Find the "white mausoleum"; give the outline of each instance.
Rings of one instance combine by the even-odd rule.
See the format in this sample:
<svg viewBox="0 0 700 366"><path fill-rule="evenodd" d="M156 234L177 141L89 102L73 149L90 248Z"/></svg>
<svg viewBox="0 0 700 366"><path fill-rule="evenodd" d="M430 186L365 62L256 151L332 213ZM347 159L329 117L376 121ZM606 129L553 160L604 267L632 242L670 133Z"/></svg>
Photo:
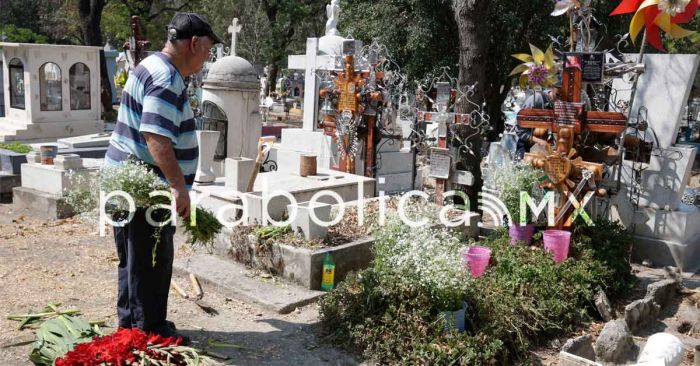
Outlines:
<svg viewBox="0 0 700 366"><path fill-rule="evenodd" d="M2 74L4 87L5 117L0 118L0 141L43 141L102 132L104 127L101 117L99 47L12 43L0 43L2 54Z"/></svg>

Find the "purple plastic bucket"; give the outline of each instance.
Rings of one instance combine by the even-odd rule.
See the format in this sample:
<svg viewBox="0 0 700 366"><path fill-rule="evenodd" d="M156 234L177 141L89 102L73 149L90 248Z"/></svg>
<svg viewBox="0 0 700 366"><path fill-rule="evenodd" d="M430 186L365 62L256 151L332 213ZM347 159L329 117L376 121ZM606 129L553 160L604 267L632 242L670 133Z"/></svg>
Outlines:
<svg viewBox="0 0 700 366"><path fill-rule="evenodd" d="M511 239L511 245L515 246L518 241L524 241L527 245L531 244L535 229L535 224L522 225L517 224L509 226L509 235Z"/></svg>
<svg viewBox="0 0 700 366"><path fill-rule="evenodd" d="M571 236L571 232L562 230L545 230L543 236L545 249L551 253L554 260L559 264L565 261L568 256Z"/></svg>
<svg viewBox="0 0 700 366"><path fill-rule="evenodd" d="M491 249L481 246L470 246L464 253L463 261L469 269L472 277L478 277L482 276L489 263L491 255Z"/></svg>

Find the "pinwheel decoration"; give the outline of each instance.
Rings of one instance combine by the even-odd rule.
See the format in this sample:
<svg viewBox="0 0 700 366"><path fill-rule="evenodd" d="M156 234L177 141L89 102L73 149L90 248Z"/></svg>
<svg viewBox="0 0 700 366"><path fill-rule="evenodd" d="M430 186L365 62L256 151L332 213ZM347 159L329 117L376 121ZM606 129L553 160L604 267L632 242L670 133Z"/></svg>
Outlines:
<svg viewBox="0 0 700 366"><path fill-rule="evenodd" d="M579 0L555 0L555 4L554 9L550 15L553 16L560 16L569 12L570 10L581 7Z"/></svg>
<svg viewBox="0 0 700 366"><path fill-rule="evenodd" d="M630 38L634 41L643 28L646 28L646 37L649 44L662 51L665 51L661 39L659 29L663 30L666 34L673 38L680 38L687 37L695 32L687 30L678 25L690 22L697 11L700 4L700 0L623 0L610 15L617 15L630 13L634 13L629 29Z"/></svg>
<svg viewBox="0 0 700 366"><path fill-rule="evenodd" d="M548 87L556 84L557 80L557 73L553 50L551 45L545 52L530 43L531 54L523 53L511 55L515 58L523 62L514 68L509 76L520 74L519 81L520 87L525 89L526 85L533 87Z"/></svg>

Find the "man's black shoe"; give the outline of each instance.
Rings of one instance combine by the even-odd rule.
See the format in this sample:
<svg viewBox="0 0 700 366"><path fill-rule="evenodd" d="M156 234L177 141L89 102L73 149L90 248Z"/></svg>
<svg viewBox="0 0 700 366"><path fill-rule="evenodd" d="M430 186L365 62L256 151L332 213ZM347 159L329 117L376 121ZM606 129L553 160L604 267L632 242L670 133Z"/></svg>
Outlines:
<svg viewBox="0 0 700 366"><path fill-rule="evenodd" d="M166 320L165 322L167 327L172 330L174 331L178 331L177 330L175 323L171 321Z"/></svg>

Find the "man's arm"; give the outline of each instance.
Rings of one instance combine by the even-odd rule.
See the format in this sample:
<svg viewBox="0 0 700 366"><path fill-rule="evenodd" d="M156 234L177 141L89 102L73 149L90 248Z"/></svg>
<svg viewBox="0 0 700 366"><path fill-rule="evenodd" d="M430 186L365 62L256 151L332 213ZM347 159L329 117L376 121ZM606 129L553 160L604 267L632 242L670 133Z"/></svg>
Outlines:
<svg viewBox="0 0 700 366"><path fill-rule="evenodd" d="M144 132L143 135L146 141L148 149L154 159L156 164L160 169L170 184L175 200L178 214L182 217L188 217L190 212L190 203L189 194L186 188L184 176L178 164L172 144L172 141L168 137L152 133Z"/></svg>

